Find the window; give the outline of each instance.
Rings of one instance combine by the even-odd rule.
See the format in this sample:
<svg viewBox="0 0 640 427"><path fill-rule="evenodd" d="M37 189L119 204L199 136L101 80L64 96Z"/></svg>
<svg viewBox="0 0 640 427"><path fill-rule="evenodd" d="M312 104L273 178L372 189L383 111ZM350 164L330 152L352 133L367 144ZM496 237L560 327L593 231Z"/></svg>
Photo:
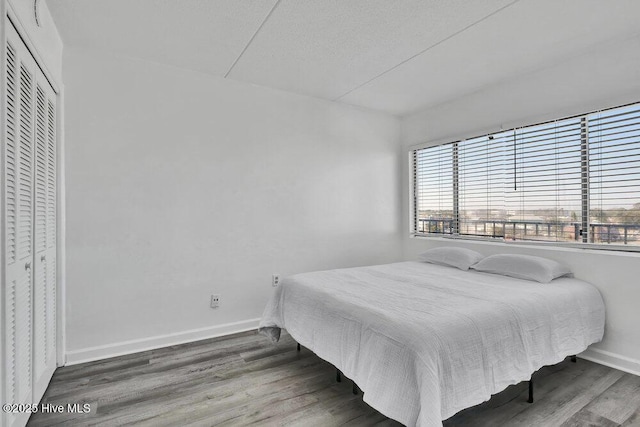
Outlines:
<svg viewBox="0 0 640 427"><path fill-rule="evenodd" d="M419 223L419 233L452 233L454 200L452 189L454 184L453 173L453 167L452 144L436 146L428 150L415 151L416 165L414 169L415 174L416 192L419 196L415 203L424 220Z"/></svg>
<svg viewBox="0 0 640 427"><path fill-rule="evenodd" d="M418 235L439 234L480 237L510 241L532 240L558 242L569 242L640 246L640 103L541 124L523 127L484 136L412 151L413 169L413 232Z"/></svg>
<svg viewBox="0 0 640 427"><path fill-rule="evenodd" d="M505 194L504 190L507 161L507 154L504 147L507 142L507 135L501 134L491 138L485 137L471 139L457 143L458 151L458 177L459 181L458 212L459 234L466 235L475 235L493 237L504 236L504 228L502 224L506 218Z"/></svg>
<svg viewBox="0 0 640 427"><path fill-rule="evenodd" d="M589 166L590 196L589 205L590 227L590 240L596 243L623 244L640 245L640 104L596 113L588 115Z"/></svg>

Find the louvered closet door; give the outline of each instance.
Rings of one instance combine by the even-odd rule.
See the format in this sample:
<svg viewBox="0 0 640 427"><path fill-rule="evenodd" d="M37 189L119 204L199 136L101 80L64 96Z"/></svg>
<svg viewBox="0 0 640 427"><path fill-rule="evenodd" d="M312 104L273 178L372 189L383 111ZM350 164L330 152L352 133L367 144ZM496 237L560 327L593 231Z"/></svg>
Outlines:
<svg viewBox="0 0 640 427"><path fill-rule="evenodd" d="M5 20L7 29L6 92L6 112L5 159L3 183L5 187L4 214L6 236L4 256L5 270L4 276L5 314L3 334L6 345L4 349L5 376L4 403L26 404L39 402L56 367L56 131L56 94L10 22ZM28 418L28 413L12 415L7 413L0 424L10 426L23 426Z"/></svg>
<svg viewBox="0 0 640 427"><path fill-rule="evenodd" d="M10 403L32 403L33 399L32 343L33 339L32 323L33 319L32 289L33 261L33 184L35 79L36 64L13 28L8 23L7 28L6 101L6 125L4 178L5 192L5 224L6 230L5 253L5 331L5 374L6 382L5 399ZM25 416L7 414L6 425L22 425L25 420Z"/></svg>
<svg viewBox="0 0 640 427"><path fill-rule="evenodd" d="M43 394L56 367L55 329L56 323L55 297L56 265L56 119L55 94L38 68L35 90L35 144L34 167L34 279L33 283L34 295L34 324L33 359L34 381L34 401L39 401Z"/></svg>

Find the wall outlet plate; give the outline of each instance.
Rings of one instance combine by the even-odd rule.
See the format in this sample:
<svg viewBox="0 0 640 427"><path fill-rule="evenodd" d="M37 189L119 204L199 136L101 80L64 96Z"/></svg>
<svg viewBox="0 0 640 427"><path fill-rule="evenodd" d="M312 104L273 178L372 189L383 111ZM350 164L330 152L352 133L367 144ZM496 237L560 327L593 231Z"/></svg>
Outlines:
<svg viewBox="0 0 640 427"><path fill-rule="evenodd" d="M273 274L272 277L272 286L275 287L279 286L280 282L280 275L278 274Z"/></svg>
<svg viewBox="0 0 640 427"><path fill-rule="evenodd" d="M214 294L211 295L210 303L210 307L213 308L217 308L219 307L220 299L220 295Z"/></svg>

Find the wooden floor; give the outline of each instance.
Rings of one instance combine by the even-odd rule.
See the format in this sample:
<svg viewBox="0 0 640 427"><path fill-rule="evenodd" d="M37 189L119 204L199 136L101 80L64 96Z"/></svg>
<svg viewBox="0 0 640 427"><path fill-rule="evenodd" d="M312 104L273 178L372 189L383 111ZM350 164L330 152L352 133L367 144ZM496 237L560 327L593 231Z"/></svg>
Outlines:
<svg viewBox="0 0 640 427"><path fill-rule="evenodd" d="M58 369L41 403L57 404L90 403L92 412L85 414L33 414L29 426L123 425L160 426L242 426L250 424L276 426L399 426L364 403L361 394L353 396L350 381L335 382L335 368L303 348L299 354L294 341L287 335L277 345L253 332L239 334ZM640 377L635 376L579 359L577 364L566 361L556 366L544 368L534 375L536 403L527 404L527 383L510 387L483 404L464 411L444 422L445 426L640 426Z"/></svg>

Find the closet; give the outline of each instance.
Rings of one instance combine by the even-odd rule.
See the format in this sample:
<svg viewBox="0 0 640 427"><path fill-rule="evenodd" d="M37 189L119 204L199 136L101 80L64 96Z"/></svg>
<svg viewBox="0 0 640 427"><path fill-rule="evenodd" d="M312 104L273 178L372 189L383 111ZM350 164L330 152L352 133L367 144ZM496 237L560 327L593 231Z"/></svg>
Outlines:
<svg viewBox="0 0 640 427"><path fill-rule="evenodd" d="M42 396L56 367L56 213L57 207L56 140L57 116L55 92L9 19L5 17L6 36L4 117L3 138L2 193L3 197L2 286L3 295L2 350L4 387L2 391L3 403L26 404L37 404ZM24 425L29 417L26 413L5 413L1 424L7 426Z"/></svg>

